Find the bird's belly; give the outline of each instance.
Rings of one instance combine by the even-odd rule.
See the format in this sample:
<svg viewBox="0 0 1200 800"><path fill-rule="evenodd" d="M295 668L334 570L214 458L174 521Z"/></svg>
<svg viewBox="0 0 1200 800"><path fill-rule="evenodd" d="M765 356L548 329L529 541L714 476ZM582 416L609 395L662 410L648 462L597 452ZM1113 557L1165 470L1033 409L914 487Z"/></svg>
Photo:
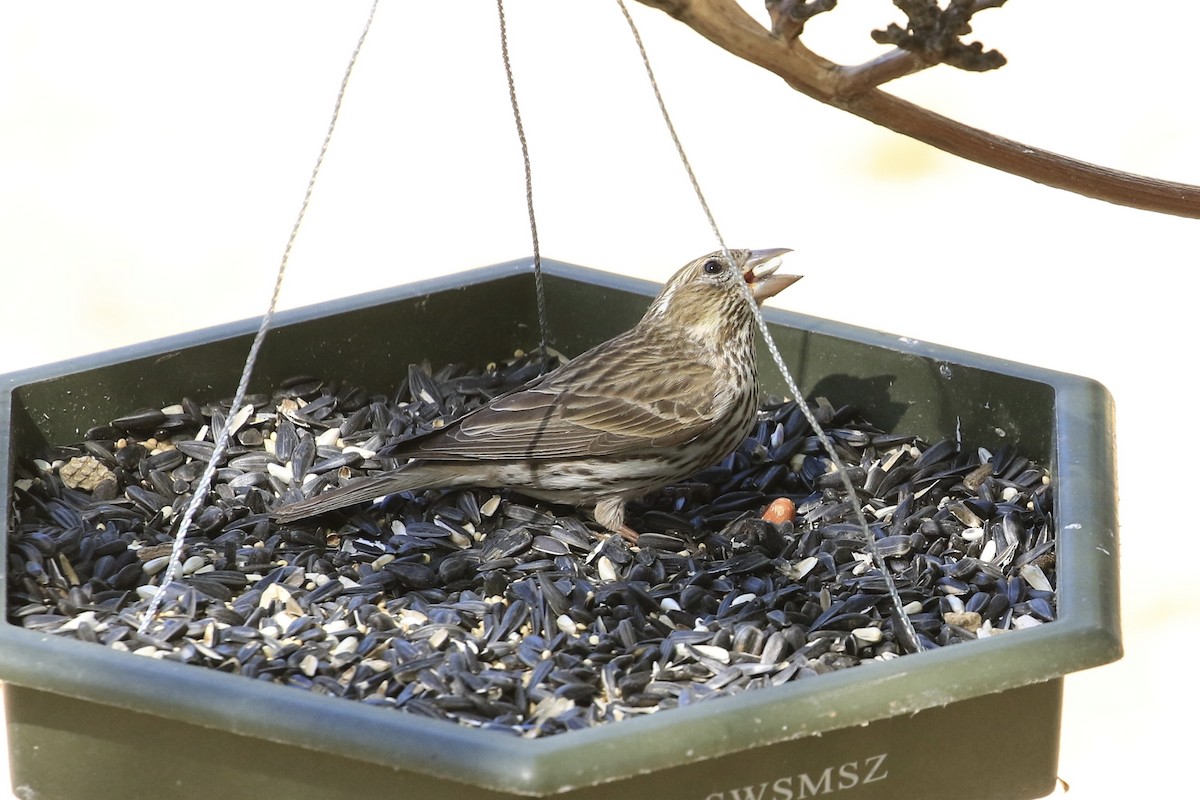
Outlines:
<svg viewBox="0 0 1200 800"><path fill-rule="evenodd" d="M667 459L660 455L642 457L625 457L619 460L581 460L552 463L518 463L506 464L496 469L494 485L512 488L534 497L560 503L579 505L594 503L599 498L615 494L639 495L668 484L683 477L670 469Z"/></svg>
<svg viewBox="0 0 1200 800"><path fill-rule="evenodd" d="M714 424L714 434L704 439L669 448L665 447L605 457L583 457L571 459L482 462L439 462L438 467L443 476L439 481L440 486L482 486L513 489L532 497L556 503L591 506L602 499L616 497L633 499L686 478L714 464L734 450L748 434L754 423L754 394L749 393L738 398L737 407L729 409L729 419Z"/></svg>

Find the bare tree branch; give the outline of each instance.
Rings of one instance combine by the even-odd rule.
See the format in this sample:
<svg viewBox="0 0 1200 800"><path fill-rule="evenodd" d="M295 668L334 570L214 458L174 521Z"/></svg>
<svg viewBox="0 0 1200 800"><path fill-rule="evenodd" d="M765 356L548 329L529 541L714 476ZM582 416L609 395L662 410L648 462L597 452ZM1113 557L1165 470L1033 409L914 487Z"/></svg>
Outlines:
<svg viewBox="0 0 1200 800"><path fill-rule="evenodd" d="M843 66L822 58L798 41L795 25L776 35L763 27L734 0L640 0L643 4L663 10L725 50L778 75L799 92L960 157L1052 187L1120 205L1185 217L1200 218L1200 187L1145 177L1099 166L1022 144L957 122L877 89L879 85L938 63L915 50L898 48L860 66ZM986 0L975 3L975 10L996 5ZM813 7L797 13L811 15L827 9Z"/></svg>

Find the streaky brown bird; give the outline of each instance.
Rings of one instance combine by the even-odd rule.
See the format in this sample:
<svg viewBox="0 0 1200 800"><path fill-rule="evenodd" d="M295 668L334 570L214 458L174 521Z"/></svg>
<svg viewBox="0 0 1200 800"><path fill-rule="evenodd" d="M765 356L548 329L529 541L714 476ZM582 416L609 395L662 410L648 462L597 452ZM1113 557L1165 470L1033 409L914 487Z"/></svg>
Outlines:
<svg viewBox="0 0 1200 800"><path fill-rule="evenodd" d="M276 509L274 519L285 523L402 491L457 487L509 488L537 499L591 508L599 524L635 542L638 534L624 523L627 502L713 465L734 450L751 431L759 408L754 317L744 295L744 282L759 305L800 278L775 273L787 249L731 250L732 266L718 250L686 264L666 284L635 327L589 350L564 365L430 433L388 446L378 456L414 459L389 473L352 480L343 486Z"/></svg>

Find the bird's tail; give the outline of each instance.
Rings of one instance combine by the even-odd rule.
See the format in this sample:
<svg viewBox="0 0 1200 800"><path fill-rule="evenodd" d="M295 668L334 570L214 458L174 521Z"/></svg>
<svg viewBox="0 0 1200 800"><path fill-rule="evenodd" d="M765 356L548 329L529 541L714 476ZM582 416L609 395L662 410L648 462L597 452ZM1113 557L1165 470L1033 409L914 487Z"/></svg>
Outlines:
<svg viewBox="0 0 1200 800"><path fill-rule="evenodd" d="M369 501L387 494L419 488L435 488L438 482L432 481L424 469L402 469L390 474L357 479L341 487L284 506L273 511L271 515L277 522L287 523L348 506Z"/></svg>

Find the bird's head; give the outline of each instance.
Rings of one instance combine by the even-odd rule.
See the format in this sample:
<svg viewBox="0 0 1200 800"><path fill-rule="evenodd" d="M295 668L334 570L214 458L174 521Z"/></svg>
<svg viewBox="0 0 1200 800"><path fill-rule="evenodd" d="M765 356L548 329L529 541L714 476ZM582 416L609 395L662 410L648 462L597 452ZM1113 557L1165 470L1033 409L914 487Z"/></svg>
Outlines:
<svg viewBox="0 0 1200 800"><path fill-rule="evenodd" d="M728 327L749 328L752 315L745 302L742 284L747 284L755 301L759 304L796 282L801 276L777 274L781 256L792 251L784 248L756 250L729 250L734 262L730 264L721 251L713 252L692 261L679 270L667 283L651 305L644 318L645 323L665 323L677 329L689 329L699 336L722 336L719 329Z"/></svg>

